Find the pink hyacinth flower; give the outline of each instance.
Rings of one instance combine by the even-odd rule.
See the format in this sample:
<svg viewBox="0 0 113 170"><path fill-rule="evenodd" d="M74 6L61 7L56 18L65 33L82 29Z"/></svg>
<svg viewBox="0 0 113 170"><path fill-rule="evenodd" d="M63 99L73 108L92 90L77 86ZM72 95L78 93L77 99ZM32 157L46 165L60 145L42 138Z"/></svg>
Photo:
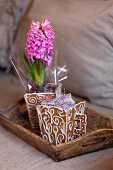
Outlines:
<svg viewBox="0 0 113 170"><path fill-rule="evenodd" d="M32 21L30 32L29 30L26 44L28 46L25 48L27 51L28 55L28 59L32 61L33 62L35 61L34 58L43 60L43 61L47 64L45 65L49 67L52 63L52 55L54 54L53 51L54 46L53 45L55 39L55 35L54 30L53 31L51 24L50 26L50 21L47 19L45 19L45 20L41 22L43 23Z"/></svg>

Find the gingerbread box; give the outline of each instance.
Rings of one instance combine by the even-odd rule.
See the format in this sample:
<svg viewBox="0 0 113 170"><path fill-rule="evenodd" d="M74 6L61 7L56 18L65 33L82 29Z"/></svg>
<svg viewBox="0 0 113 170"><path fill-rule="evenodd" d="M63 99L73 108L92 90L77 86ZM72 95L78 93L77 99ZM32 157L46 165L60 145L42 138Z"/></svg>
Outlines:
<svg viewBox="0 0 113 170"><path fill-rule="evenodd" d="M25 99L28 112L29 118L31 125L32 128L38 128L39 126L39 122L36 109L36 105L41 103L42 101L50 99L55 98L56 94L54 93L48 92L50 93L26 93L24 96Z"/></svg>
<svg viewBox="0 0 113 170"><path fill-rule="evenodd" d="M84 115L85 107L85 101L75 101L75 103L73 103L69 101L70 96L68 94L67 98L68 98L68 102L66 102L67 99L62 101L59 99L58 99L56 104L54 99L53 98L53 102L43 102L39 105L36 106L37 111L39 119L39 123L41 132L43 138L51 143L56 145L62 143L67 142L76 138L80 136L82 136L86 134L86 128L87 118L85 114Z"/></svg>

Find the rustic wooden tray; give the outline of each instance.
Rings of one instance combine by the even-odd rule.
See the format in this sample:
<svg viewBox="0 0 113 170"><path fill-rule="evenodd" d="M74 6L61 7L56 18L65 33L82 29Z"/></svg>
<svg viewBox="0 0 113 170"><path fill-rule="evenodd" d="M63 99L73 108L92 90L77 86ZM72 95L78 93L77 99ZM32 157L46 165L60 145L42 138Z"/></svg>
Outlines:
<svg viewBox="0 0 113 170"><path fill-rule="evenodd" d="M74 140L67 143L60 144L56 146L51 144L47 142L43 139L41 137L39 129L35 129L35 130L31 129L28 118L28 116L24 100L23 98L16 103L8 108L3 110L0 110L0 124L8 130L12 132L14 134L21 138L29 144L39 150L43 153L49 156L56 161L58 161L72 157L80 155L99 150L104 149L111 147L113 147L113 119L110 118L87 107L86 108L85 113L87 116L87 122L88 120L87 129L87 133L84 137L80 137Z"/></svg>

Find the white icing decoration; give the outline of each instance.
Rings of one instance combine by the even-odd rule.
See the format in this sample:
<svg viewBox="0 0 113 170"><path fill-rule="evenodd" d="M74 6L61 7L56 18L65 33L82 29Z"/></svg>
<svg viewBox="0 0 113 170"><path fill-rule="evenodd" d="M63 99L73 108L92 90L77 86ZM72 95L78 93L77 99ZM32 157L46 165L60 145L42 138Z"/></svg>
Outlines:
<svg viewBox="0 0 113 170"><path fill-rule="evenodd" d="M86 125L87 117L84 113L85 107L85 102L81 102L74 105L74 106L67 109L60 108L56 106L44 105L39 105L36 107L38 112L40 127L40 128L43 138L47 137L46 138L50 143L54 142L56 145L61 143L63 142L67 142L74 139L79 136L86 134ZM56 114L55 109L57 109L57 113ZM78 126L77 122L78 120L79 124Z"/></svg>

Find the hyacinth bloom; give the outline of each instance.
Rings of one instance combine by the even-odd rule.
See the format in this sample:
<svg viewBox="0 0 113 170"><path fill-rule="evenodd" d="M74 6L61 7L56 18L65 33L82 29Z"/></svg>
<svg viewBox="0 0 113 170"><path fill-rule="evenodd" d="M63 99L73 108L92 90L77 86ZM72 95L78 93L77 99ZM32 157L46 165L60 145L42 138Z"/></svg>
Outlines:
<svg viewBox="0 0 113 170"><path fill-rule="evenodd" d="M43 23L37 22L32 21L31 28L29 32L28 33L27 41L26 43L27 47L25 48L27 52L28 56L26 57L24 53L24 57L30 69L30 74L33 80L37 83L43 83L44 79L45 69L46 65L48 68L52 64L53 54L54 54L53 51L54 46L53 45L55 39L55 35L54 30L53 31L51 24L50 26L50 21L47 19L41 22Z"/></svg>

